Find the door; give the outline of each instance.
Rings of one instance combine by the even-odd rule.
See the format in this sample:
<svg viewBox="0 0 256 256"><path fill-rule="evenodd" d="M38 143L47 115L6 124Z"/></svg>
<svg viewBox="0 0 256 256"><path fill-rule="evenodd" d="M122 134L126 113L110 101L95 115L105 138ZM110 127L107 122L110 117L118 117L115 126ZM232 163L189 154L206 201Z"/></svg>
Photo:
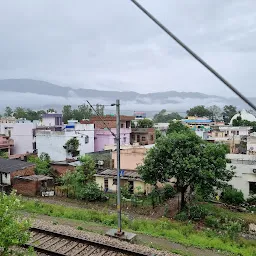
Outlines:
<svg viewBox="0 0 256 256"><path fill-rule="evenodd" d="M108 178L104 178L104 191L107 192L108 192Z"/></svg>
<svg viewBox="0 0 256 256"><path fill-rule="evenodd" d="M129 191L132 195L134 192L134 182L132 181L128 181L129 189Z"/></svg>

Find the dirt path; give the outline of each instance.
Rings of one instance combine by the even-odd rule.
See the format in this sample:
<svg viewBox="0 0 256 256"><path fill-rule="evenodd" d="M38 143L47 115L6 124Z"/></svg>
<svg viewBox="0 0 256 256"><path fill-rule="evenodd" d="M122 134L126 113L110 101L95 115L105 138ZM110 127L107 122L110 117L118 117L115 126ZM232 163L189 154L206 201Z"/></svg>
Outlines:
<svg viewBox="0 0 256 256"><path fill-rule="evenodd" d="M160 250L165 250L179 254L185 256L222 256L225 255L211 250L201 249L193 247L187 247L183 245L176 243L170 241L163 238L157 238L142 234L137 234L135 243L142 244L147 246L156 248ZM53 225L60 224L67 225L75 228L82 229L87 231L104 235L109 228L105 226L100 225L96 223L88 223L81 221L47 216L45 215L36 215L32 214L30 218L42 219L40 220L52 221Z"/></svg>

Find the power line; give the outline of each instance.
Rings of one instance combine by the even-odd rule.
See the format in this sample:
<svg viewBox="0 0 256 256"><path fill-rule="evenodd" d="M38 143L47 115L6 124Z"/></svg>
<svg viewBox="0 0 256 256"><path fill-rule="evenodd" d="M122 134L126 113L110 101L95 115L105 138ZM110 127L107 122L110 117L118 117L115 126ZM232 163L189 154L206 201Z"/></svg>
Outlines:
<svg viewBox="0 0 256 256"><path fill-rule="evenodd" d="M183 48L198 61L213 74L221 81L231 90L252 108L256 111L256 106L246 97L240 92L223 77L215 70L201 58L193 51L186 45L177 37L161 23L149 12L140 4L135 0L129 0L133 3L144 13L153 21L163 30L172 38Z"/></svg>

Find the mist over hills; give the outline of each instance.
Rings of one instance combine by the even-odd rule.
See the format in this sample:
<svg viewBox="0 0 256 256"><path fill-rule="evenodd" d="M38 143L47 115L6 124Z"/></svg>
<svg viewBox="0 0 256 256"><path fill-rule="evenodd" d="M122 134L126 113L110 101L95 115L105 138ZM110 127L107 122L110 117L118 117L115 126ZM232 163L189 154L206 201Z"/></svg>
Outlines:
<svg viewBox="0 0 256 256"><path fill-rule="evenodd" d="M0 106L1 111L6 105L13 107L20 106L34 108L41 108L54 107L59 110L65 105L69 104L75 106L85 103L87 99L93 104L111 104L117 99L121 99L121 110L127 114L134 111L147 111L153 113L158 111L164 108L170 111L182 112L195 105L204 105L209 106L215 104L221 106L228 104L233 104L240 108L248 108L242 101L237 98L227 98L195 92L183 92L173 91L149 93L142 94L140 93L129 91L106 91L90 89L77 89L69 87L65 87L44 81L28 79L6 79L4 80L0 80L0 93L1 97ZM256 98L251 98L252 102L256 102Z"/></svg>

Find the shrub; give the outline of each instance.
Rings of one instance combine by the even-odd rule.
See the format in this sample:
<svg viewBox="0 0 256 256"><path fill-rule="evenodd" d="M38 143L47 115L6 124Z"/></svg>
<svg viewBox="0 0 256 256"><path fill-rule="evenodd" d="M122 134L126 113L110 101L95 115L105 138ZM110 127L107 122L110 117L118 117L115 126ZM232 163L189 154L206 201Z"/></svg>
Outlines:
<svg viewBox="0 0 256 256"><path fill-rule="evenodd" d="M194 205L189 208L190 215L189 217L193 220L197 220L195 221L199 220L204 219L208 213L207 208L206 210L203 206L199 205Z"/></svg>
<svg viewBox="0 0 256 256"><path fill-rule="evenodd" d="M188 216L186 212L181 212L175 216L174 219L178 221L187 221L188 220Z"/></svg>
<svg viewBox="0 0 256 256"><path fill-rule="evenodd" d="M227 187L223 192L222 197L222 201L228 204L239 205L243 203L244 201L244 197L242 191L238 191L237 189L231 187Z"/></svg>
<svg viewBox="0 0 256 256"><path fill-rule="evenodd" d="M256 195L254 195L250 196L247 200L247 203L251 205L256 205Z"/></svg>
<svg viewBox="0 0 256 256"><path fill-rule="evenodd" d="M210 215L211 216L206 216L205 219L205 224L207 227L218 228L219 228L220 222L219 224L219 220L215 217Z"/></svg>
<svg viewBox="0 0 256 256"><path fill-rule="evenodd" d="M164 187L163 195L165 200L169 199L174 197L176 193L175 189L169 184L166 184Z"/></svg>
<svg viewBox="0 0 256 256"><path fill-rule="evenodd" d="M80 191L78 196L80 199L84 199L89 201L93 201L100 200L102 193L100 189L96 183L95 182L92 182L85 184L83 188Z"/></svg>

